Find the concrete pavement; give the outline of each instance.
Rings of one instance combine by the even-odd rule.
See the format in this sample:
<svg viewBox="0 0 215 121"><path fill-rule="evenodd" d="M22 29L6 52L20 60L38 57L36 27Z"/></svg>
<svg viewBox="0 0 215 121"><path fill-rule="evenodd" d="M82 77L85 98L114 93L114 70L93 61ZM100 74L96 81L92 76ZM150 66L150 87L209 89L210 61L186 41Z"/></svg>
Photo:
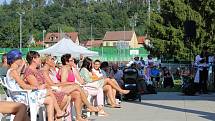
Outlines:
<svg viewBox="0 0 215 121"><path fill-rule="evenodd" d="M123 102L122 104L123 108L121 109L117 109L105 108L106 112L110 114L108 117L99 117L93 116L89 119L99 121L215 121L215 94L204 95L192 96L185 96L178 92L159 92L158 94L154 95L143 95L142 97L142 101L140 102Z"/></svg>
<svg viewBox="0 0 215 121"><path fill-rule="evenodd" d="M143 95L142 97L142 101L140 102L135 101L131 102L122 102L122 104L123 108L119 109L113 109L106 107L105 108L106 112L109 113L109 117L98 117L94 115L90 117L91 121L215 121L215 93L207 95L189 96L185 96L183 95L179 92L158 92L158 94Z"/></svg>

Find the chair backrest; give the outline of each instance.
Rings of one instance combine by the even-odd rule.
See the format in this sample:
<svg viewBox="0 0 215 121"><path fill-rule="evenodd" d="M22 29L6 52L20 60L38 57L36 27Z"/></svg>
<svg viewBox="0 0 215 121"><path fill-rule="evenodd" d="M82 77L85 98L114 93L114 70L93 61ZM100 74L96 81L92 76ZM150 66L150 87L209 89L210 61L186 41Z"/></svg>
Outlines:
<svg viewBox="0 0 215 121"><path fill-rule="evenodd" d="M125 84L136 84L136 83L138 76L138 70L136 69L131 68L127 68L123 70L123 80Z"/></svg>
<svg viewBox="0 0 215 121"><path fill-rule="evenodd" d="M13 100L14 102L18 102L20 101L18 101L13 97L16 95L20 95L24 96L25 100L24 98L25 101L23 102L22 100L21 102L27 104L25 105L29 105L28 92L24 90L18 90L14 89L9 86L7 81L8 81L6 77L5 76L2 80L1 78L1 82L4 88L4 90L6 94L10 99L8 100Z"/></svg>

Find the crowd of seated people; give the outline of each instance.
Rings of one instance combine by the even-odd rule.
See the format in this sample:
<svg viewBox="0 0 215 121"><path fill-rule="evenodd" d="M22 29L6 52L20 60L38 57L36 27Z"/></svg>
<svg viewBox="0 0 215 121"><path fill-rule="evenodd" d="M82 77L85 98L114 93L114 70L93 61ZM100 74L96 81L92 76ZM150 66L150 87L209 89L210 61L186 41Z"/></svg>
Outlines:
<svg viewBox="0 0 215 121"><path fill-rule="evenodd" d="M138 89L142 94L146 89L146 84L151 82L157 87L159 87L160 77L163 77L163 87L165 88L174 86L172 75L170 71L166 68L160 69L160 65L154 62L151 55L149 55L147 60L140 59L136 57L126 65L128 67L120 67L115 63L102 62L99 60L92 60L91 58L80 55L81 57L79 61L70 54L65 54L61 56L61 65L56 62L56 58L51 55L41 55L35 51L29 51L26 56L26 60L22 59L22 53L18 50L12 50L2 56L2 63L1 67L6 69L6 73L3 75L7 77L7 79L9 86L18 90L32 90L31 95L35 97L38 104L42 104L46 105L47 111L48 121L60 120L64 117L71 116L71 112L69 110L74 102L76 121L87 121L88 119L83 115L82 110L84 108L89 112L98 112L98 116L108 116L108 114L104 108L105 103L104 100L105 99L110 108L119 108L123 107L117 102L117 95L122 94L128 94L130 90L123 89L124 87L123 77L124 77L123 69L135 69L138 74ZM8 105L11 109L9 110L0 110L3 113L10 113L20 115L18 110L26 110L25 103L22 95L18 96L16 95L14 98L16 103L10 102L1 102L0 104ZM96 102L96 104L87 99L89 96L93 96ZM27 115L19 116L19 118L29 119Z"/></svg>
<svg viewBox="0 0 215 121"><path fill-rule="evenodd" d="M62 55L61 60L61 64L60 68L56 68L55 57L48 55L44 55L40 56L39 52L33 51L29 51L26 56L26 60L22 59L23 55L19 50L14 49L14 50L9 51L6 55L2 56L5 58L3 62L7 62L7 73L5 74L8 85L11 88L22 91L23 90L32 90L30 94L34 101L39 105L45 105L47 110L47 117L48 121L52 121L57 120L61 121L62 118L72 114L68 110L69 105L74 102L76 114L76 121L87 121L88 119L82 115L82 109L85 108L89 112L98 112L98 116L107 116L108 114L104 109L104 97L107 97L107 102L111 108L122 108L116 101L116 92L123 94L129 93L129 90L124 90L119 84L120 80L114 79L116 72L112 72L112 77L108 76L105 70L100 69L101 62L98 60L94 61L86 56L82 61L78 67L74 57L70 54ZM26 104L24 95L20 94L21 95L12 95L13 102L9 102L5 101L0 102L0 106L9 107L6 109L1 108L0 113L10 113L16 115L14 119L16 121L26 121L30 120L28 115L25 113L21 114L20 112L27 112L27 107L22 104ZM93 105L93 103L88 100L88 96L90 95L91 91L89 87L93 87L96 91L96 99L97 105Z"/></svg>

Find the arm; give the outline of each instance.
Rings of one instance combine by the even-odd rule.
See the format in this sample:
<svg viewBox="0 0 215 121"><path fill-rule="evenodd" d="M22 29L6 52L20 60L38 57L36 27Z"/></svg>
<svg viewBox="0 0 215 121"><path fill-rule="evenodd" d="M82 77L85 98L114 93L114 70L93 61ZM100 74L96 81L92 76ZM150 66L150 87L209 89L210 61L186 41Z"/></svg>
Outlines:
<svg viewBox="0 0 215 121"><path fill-rule="evenodd" d="M18 67L17 71L19 72L17 73L21 73L24 72L26 65L25 67L26 63L23 59L22 61L22 65L19 67Z"/></svg>
<svg viewBox="0 0 215 121"><path fill-rule="evenodd" d="M68 69L66 67L62 67L61 72L60 70L61 81L62 83L66 83L67 82L68 74Z"/></svg>
<svg viewBox="0 0 215 121"><path fill-rule="evenodd" d="M45 84L39 85L39 84L35 76L33 75L28 75L26 78L26 79L29 83L31 86L36 87L36 89L45 89L46 87L46 85Z"/></svg>
<svg viewBox="0 0 215 121"><path fill-rule="evenodd" d="M31 89L36 89L36 86L29 85L24 82L20 77L20 76L16 70L12 70L10 74L12 78L16 80L16 81L22 89L33 90Z"/></svg>
<svg viewBox="0 0 215 121"><path fill-rule="evenodd" d="M75 77L80 84L84 84L85 82L81 77L79 72L78 72L76 68L73 68L73 72L75 76Z"/></svg>
<svg viewBox="0 0 215 121"><path fill-rule="evenodd" d="M80 72L80 74L86 83L88 83L93 82L93 81L90 75L88 70L86 68L82 68Z"/></svg>
<svg viewBox="0 0 215 121"><path fill-rule="evenodd" d="M47 84L50 86L54 86L55 85L49 75L49 72L47 71L43 71L43 75L45 79Z"/></svg>

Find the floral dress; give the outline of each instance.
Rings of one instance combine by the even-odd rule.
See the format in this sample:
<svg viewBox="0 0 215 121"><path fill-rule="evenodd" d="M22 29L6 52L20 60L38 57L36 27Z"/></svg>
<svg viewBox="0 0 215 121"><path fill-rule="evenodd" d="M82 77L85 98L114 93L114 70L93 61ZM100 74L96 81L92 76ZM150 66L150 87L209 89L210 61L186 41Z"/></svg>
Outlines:
<svg viewBox="0 0 215 121"><path fill-rule="evenodd" d="M32 75L37 79L38 83L38 85L46 84L45 83L45 79L43 75L42 71L39 70L35 71L31 70L33 69L27 68L24 74L24 78L26 79L26 77ZM61 104L62 100L63 102L64 97L66 94L66 93L59 91L52 90L52 91L55 96L58 103L59 104Z"/></svg>
<svg viewBox="0 0 215 121"><path fill-rule="evenodd" d="M10 71L11 73L12 69L9 69L6 75L6 80L7 80L6 82L9 88L12 89L13 89L11 93L10 91L10 95L12 99L16 102L25 103L23 104L28 104L27 100L28 100L26 96L26 93L22 92L16 92L19 91L23 91L23 90L20 86L16 81L17 80L13 79L10 75ZM31 101L32 102L38 105L42 105L44 102L47 92L47 90L45 89L41 90L34 90L27 94L29 94L28 96L30 97Z"/></svg>

